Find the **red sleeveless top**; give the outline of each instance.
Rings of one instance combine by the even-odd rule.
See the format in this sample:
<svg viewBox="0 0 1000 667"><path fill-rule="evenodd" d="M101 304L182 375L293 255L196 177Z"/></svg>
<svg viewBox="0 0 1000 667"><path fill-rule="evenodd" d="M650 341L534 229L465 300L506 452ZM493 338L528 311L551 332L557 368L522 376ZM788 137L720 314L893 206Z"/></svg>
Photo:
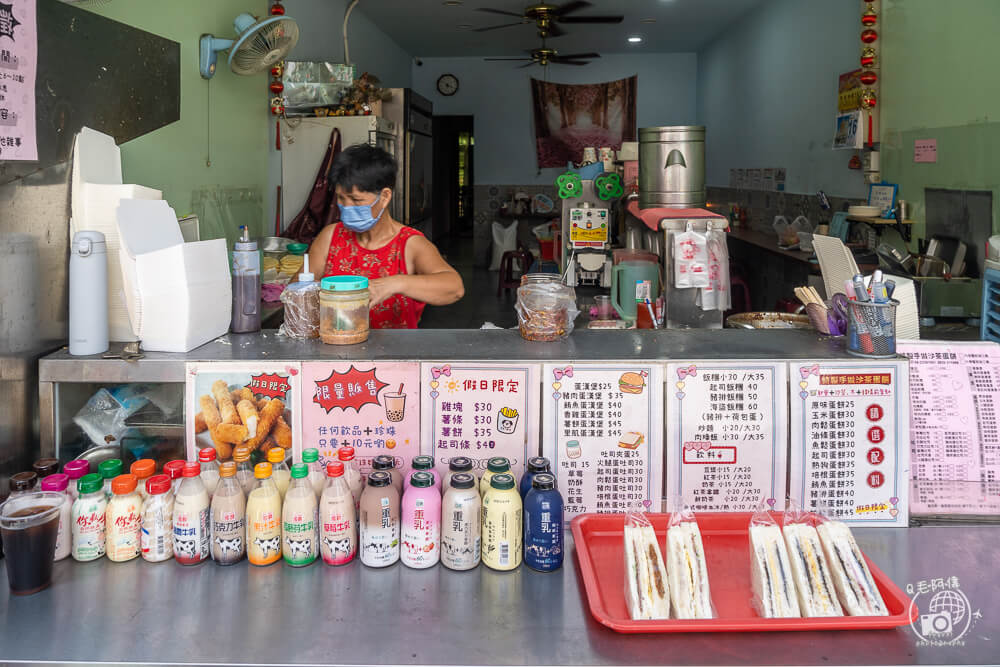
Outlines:
<svg viewBox="0 0 1000 667"><path fill-rule="evenodd" d="M374 279L407 274L404 249L409 238L424 235L415 229L404 226L388 244L376 250L369 250L359 245L353 233L338 223L333 228L330 247L323 277L338 275L356 275ZM416 329L426 304L396 293L370 310L370 328L405 328Z"/></svg>

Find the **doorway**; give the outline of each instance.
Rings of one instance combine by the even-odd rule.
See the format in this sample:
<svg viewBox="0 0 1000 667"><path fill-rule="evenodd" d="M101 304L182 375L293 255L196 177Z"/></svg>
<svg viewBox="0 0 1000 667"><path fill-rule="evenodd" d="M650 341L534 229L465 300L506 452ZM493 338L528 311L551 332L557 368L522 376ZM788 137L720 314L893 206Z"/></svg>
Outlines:
<svg viewBox="0 0 1000 667"><path fill-rule="evenodd" d="M434 158L433 201L434 218L432 225L436 243L454 243L463 238L471 238L473 234L474 200L473 194L474 174L474 117L470 115L443 115L433 117Z"/></svg>

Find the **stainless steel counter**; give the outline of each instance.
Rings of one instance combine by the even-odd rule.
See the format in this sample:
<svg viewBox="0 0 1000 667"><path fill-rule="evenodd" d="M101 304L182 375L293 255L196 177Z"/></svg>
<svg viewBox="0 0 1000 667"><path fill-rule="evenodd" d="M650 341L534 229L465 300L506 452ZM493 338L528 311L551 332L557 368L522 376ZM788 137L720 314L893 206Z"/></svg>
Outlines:
<svg viewBox="0 0 1000 667"><path fill-rule="evenodd" d="M546 575L523 568L508 574L482 568L459 574L439 567L417 572L398 564L380 571L355 563L338 569L318 563L300 570L280 565L257 569L244 563L226 569L210 563L188 568L174 563L57 562L53 587L33 596L18 599L0 592L0 661L189 664L653 665L810 665L991 664L1000 659L1000 596L992 563L1000 549L1000 528L983 526L856 530L861 546L900 586L954 576L980 617L957 645L921 647L913 630L738 634L622 635L605 628L590 617L571 541L564 570ZM6 574L0 573L0 590L6 591ZM713 588L726 585L724 581L712 581Z"/></svg>

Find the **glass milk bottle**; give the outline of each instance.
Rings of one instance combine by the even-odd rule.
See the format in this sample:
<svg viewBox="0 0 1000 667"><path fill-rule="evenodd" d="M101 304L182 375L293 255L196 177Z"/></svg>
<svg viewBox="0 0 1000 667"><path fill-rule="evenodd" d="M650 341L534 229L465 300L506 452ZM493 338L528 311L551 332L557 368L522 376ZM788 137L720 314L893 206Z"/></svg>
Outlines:
<svg viewBox="0 0 1000 667"><path fill-rule="evenodd" d="M410 485L403 495L401 507L401 559L405 566L417 569L424 569L437 564L440 555L441 509L441 499L439 491L434 485L434 479L430 473L422 470L410 474Z"/></svg>
<svg viewBox="0 0 1000 667"><path fill-rule="evenodd" d="M219 470L220 478L211 502L212 528L212 557L220 565L230 565L241 561L246 553L246 527L245 520L246 502L243 489L236 478L237 466L234 461L222 463Z"/></svg>
<svg viewBox="0 0 1000 667"><path fill-rule="evenodd" d="M461 472L453 475L442 499L441 554L441 561L444 566L454 570L469 570L478 566L481 558L481 500L477 487L477 480L472 474Z"/></svg>
<svg viewBox="0 0 1000 667"><path fill-rule="evenodd" d="M112 481L112 498L107 507L106 514L106 555L112 562L124 562L140 556L140 538L143 500L137 489L137 478L131 474L121 474Z"/></svg>
<svg viewBox="0 0 1000 667"><path fill-rule="evenodd" d="M186 460L179 459L169 461L163 465L163 473L168 475L171 481L172 487L172 493L175 494L180 485L183 475L184 468L187 464Z"/></svg>
<svg viewBox="0 0 1000 667"><path fill-rule="evenodd" d="M57 540L53 560L58 561L64 559L70 555L72 542L72 498L68 491L69 477L63 473L54 473L42 478L40 485L42 491L49 491L57 493L63 497L58 516Z"/></svg>
<svg viewBox="0 0 1000 667"><path fill-rule="evenodd" d="M173 558L173 525L172 520L174 499L170 475L160 474L149 478L146 483L148 499L144 506L140 542L142 558L150 562L160 562Z"/></svg>
<svg viewBox="0 0 1000 667"><path fill-rule="evenodd" d="M72 507L72 546L71 555L75 560L83 562L94 560L104 556L106 551L106 537L105 526L107 506L108 502L103 489L104 481L100 474L94 473L83 476L77 483L78 497Z"/></svg>
<svg viewBox="0 0 1000 667"><path fill-rule="evenodd" d="M522 502L515 485L513 476L506 473L496 473L490 480L490 487L483 498L482 557L483 563L492 569L504 571L516 569L520 565L522 558Z"/></svg>
<svg viewBox="0 0 1000 667"><path fill-rule="evenodd" d="M281 495L271 476L271 463L263 462L254 467L255 485L248 498L246 511L247 531L247 552L251 564L261 566L269 565L280 559L282 553L281 540L281 525L282 503Z"/></svg>
<svg viewBox="0 0 1000 667"><path fill-rule="evenodd" d="M344 477L346 481L354 499L356 516L359 515L360 498L364 487L363 479L355 459L355 451L353 447L349 446L341 446L337 451L338 460L344 464Z"/></svg>
<svg viewBox="0 0 1000 667"><path fill-rule="evenodd" d="M188 462L185 467L182 480L174 500L173 516L174 558L183 565L193 565L208 559L210 555L210 503L207 491L201 479L201 465L196 462Z"/></svg>
<svg viewBox="0 0 1000 667"><path fill-rule="evenodd" d="M247 498L256 485L255 471L254 467L250 462L250 449L245 446L239 446L234 448L232 455L232 459L237 465L236 479L240 484Z"/></svg>
<svg viewBox="0 0 1000 667"><path fill-rule="evenodd" d="M302 451L302 462L306 464L309 469L309 473L308 477L318 500L321 495L326 483L326 470L319 461L319 451L315 448L309 448Z"/></svg>
<svg viewBox="0 0 1000 667"><path fill-rule="evenodd" d="M211 500L217 486L219 479L219 465L217 461L217 453L213 446L198 450L198 460L200 464L200 477Z"/></svg>
<svg viewBox="0 0 1000 667"><path fill-rule="evenodd" d="M283 499L289 487L291 478L290 470L286 462L286 451L280 447L273 447L267 451L267 461L271 464L272 472L272 478L282 498Z"/></svg>
<svg viewBox="0 0 1000 667"><path fill-rule="evenodd" d="M383 470L372 472L368 477L367 484L361 496L359 525L360 531L360 555L362 563L371 567L386 567L398 561L400 556L400 500L398 492L392 482L389 472Z"/></svg>
<svg viewBox="0 0 1000 667"><path fill-rule="evenodd" d="M318 508L316 496L309 478L309 469L306 463L296 463L290 468L291 482L284 499L282 514L283 556L285 563L294 567L309 565L316 560L319 551L318 546L317 514Z"/></svg>
<svg viewBox="0 0 1000 667"><path fill-rule="evenodd" d="M357 548L357 519L355 501L347 483L343 461L337 461L327 465L327 482L320 497L319 508L320 548L324 562L330 565L342 565L350 562L354 559Z"/></svg>

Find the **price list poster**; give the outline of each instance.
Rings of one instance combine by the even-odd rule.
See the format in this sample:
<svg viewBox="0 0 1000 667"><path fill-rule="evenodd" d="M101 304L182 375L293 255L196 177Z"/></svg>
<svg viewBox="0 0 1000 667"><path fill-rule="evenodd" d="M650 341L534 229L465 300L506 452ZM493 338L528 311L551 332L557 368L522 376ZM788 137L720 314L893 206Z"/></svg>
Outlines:
<svg viewBox="0 0 1000 667"><path fill-rule="evenodd" d="M909 358L911 481L910 513L924 515L950 514L981 515L1000 514L1000 344L987 342L907 341L898 343L897 352Z"/></svg>
<svg viewBox="0 0 1000 667"><path fill-rule="evenodd" d="M519 481L524 471L527 459L537 455L539 443L539 364L495 364L483 362L454 363L441 362L421 364L421 409L422 453L434 456L437 472L446 475L451 457L463 456L472 459L477 477L481 477L490 458L501 456L509 459L515 479Z"/></svg>
<svg viewBox="0 0 1000 667"><path fill-rule="evenodd" d="M678 496L695 511L732 512L752 512L763 499L769 507L782 510L786 494L787 460L787 366L783 363L730 362L726 363L689 363L667 364L667 499L669 507Z"/></svg>
<svg viewBox="0 0 1000 667"><path fill-rule="evenodd" d="M791 441L789 495L807 509L822 510L831 517L856 526L907 526L909 515L909 389L906 362L887 361L883 362L795 362L791 364Z"/></svg>
<svg viewBox="0 0 1000 667"><path fill-rule="evenodd" d="M342 446L354 447L358 468L365 474L370 472L373 459L381 454L395 457L397 467L407 470L412 458L420 453L420 363L362 362L303 362L302 367L303 396L302 407L302 420L305 448L317 448L323 465L336 460L336 450Z"/></svg>
<svg viewBox="0 0 1000 667"><path fill-rule="evenodd" d="M584 513L620 513L641 505L648 511L660 512L662 503L663 450L662 446L663 382L661 365L547 364L543 368L543 453L551 461L564 502L564 513L567 524L574 516Z"/></svg>

